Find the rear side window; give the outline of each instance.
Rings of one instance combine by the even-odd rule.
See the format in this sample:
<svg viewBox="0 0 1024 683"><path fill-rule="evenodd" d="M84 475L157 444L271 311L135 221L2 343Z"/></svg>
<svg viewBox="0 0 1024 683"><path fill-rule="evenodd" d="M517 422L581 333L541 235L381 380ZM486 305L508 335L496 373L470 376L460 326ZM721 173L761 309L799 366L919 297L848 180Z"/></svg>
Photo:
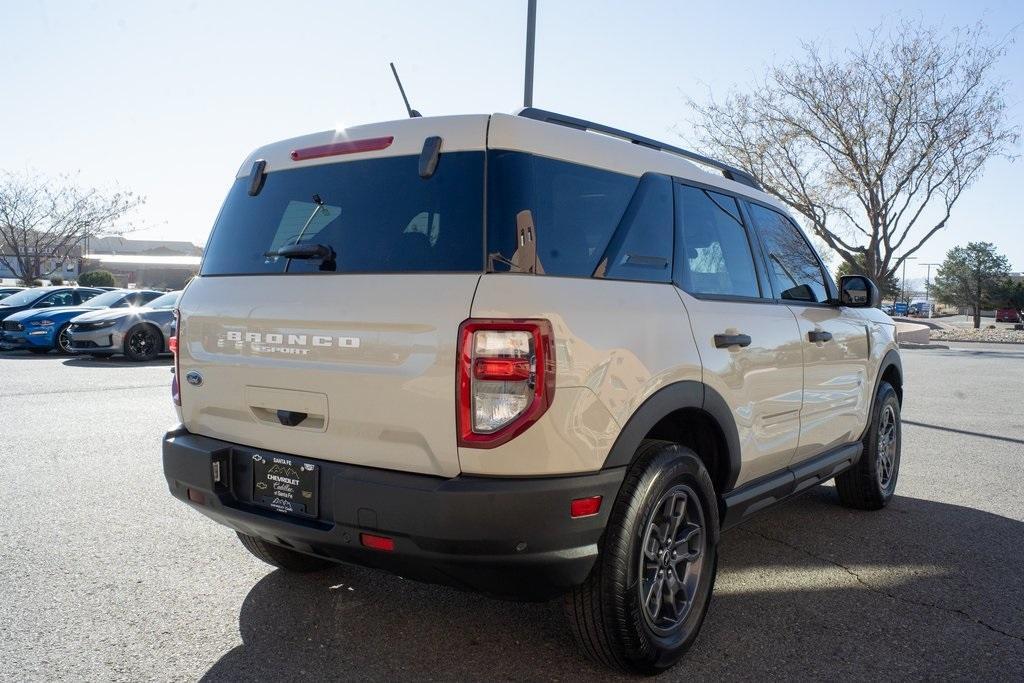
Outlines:
<svg viewBox="0 0 1024 683"><path fill-rule="evenodd" d="M536 253L537 273L560 276L589 277L593 275L638 185L638 178L608 171L519 152L497 150L490 153L488 171L488 240L489 268L499 272L521 269L523 250L529 248L530 230L522 237L522 225L531 225Z"/></svg>
<svg viewBox="0 0 1024 683"><path fill-rule="evenodd" d="M736 200L729 196L708 190L676 184L677 241L676 274L681 288L690 293L715 296L760 297L760 292L750 243Z"/></svg>
<svg viewBox="0 0 1024 683"><path fill-rule="evenodd" d="M598 266L595 276L614 279L670 283L672 275L673 226L672 213L673 205L672 182L668 177L650 173L643 175L609 245L605 255Z"/></svg>
<svg viewBox="0 0 1024 683"><path fill-rule="evenodd" d="M435 174L427 180L418 175L418 155L337 163L268 173L262 190L256 197L248 196L249 178L235 180L212 233L202 266L202 275L225 275L330 272L480 272L483 268L483 152L454 152L442 153ZM271 254L282 247L295 244L320 244L332 248L337 256L332 264L316 259L289 259Z"/></svg>
<svg viewBox="0 0 1024 683"><path fill-rule="evenodd" d="M828 301L828 288L820 261L799 230L789 219L777 212L756 204L750 204L750 212L764 246L769 270L777 296L784 300L822 303Z"/></svg>

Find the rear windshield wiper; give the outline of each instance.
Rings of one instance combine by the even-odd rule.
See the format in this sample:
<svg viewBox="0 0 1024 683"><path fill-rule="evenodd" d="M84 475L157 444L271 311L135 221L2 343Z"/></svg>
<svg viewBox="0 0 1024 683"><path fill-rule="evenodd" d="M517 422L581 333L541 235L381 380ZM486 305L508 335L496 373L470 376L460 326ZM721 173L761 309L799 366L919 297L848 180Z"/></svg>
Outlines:
<svg viewBox="0 0 1024 683"><path fill-rule="evenodd" d="M313 260L322 260L319 270L324 271L336 271L336 252L331 246L317 243L301 243L283 246L275 251L266 252L264 256L270 258L283 257L289 260L284 272L288 272L288 266L292 259Z"/></svg>
<svg viewBox="0 0 1024 683"><path fill-rule="evenodd" d="M282 257L290 259L303 259L310 260L317 259L321 260L332 259L336 256L333 248L328 245L313 243L301 243L282 246L278 250L266 252L264 256L269 258Z"/></svg>

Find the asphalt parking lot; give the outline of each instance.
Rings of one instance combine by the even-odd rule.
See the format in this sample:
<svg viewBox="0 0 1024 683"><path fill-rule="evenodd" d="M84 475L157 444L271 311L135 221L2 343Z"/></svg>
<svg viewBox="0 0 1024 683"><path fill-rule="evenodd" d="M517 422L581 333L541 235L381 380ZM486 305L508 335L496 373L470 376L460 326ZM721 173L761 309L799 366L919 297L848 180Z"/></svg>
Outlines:
<svg viewBox="0 0 1024 683"><path fill-rule="evenodd" d="M244 551L231 534L168 496L160 469L160 435L175 420L169 397L169 362L146 365L50 356L0 354L0 538L2 679L14 680L460 679L602 679L608 674L582 661L562 624L559 604L511 604L347 566L301 578L272 570ZM840 508L829 485L774 509L724 536L715 596L706 625L688 659L665 679L1019 679L1024 655L1024 413L1019 404L1024 381L1024 345L953 345L954 349L906 351L903 459L897 498L884 512L860 513Z"/></svg>

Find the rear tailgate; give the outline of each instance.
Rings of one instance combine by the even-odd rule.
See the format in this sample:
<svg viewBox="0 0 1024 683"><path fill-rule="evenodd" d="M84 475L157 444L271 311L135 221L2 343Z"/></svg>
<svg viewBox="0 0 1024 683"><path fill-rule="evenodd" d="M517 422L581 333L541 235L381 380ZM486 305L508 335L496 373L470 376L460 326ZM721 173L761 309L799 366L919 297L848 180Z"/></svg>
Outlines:
<svg viewBox="0 0 1024 683"><path fill-rule="evenodd" d="M459 473L455 412L455 359L458 325L468 314L478 274L392 274L364 275L196 278L181 300L180 374L184 378L194 371L203 379L198 386L181 381L182 410L185 427L191 432L256 447L308 457L390 469L449 476ZM278 418L277 410L305 413L307 417L296 426L286 426Z"/></svg>
<svg viewBox="0 0 1024 683"><path fill-rule="evenodd" d="M207 245L200 276L189 285L180 302L179 344L183 422L191 432L245 445L313 458L442 476L458 475L455 397L455 353L459 324L468 317L474 291L484 265L483 232L484 156L487 116L413 118L306 136L260 148L240 168ZM441 137L439 157L430 141Z"/></svg>

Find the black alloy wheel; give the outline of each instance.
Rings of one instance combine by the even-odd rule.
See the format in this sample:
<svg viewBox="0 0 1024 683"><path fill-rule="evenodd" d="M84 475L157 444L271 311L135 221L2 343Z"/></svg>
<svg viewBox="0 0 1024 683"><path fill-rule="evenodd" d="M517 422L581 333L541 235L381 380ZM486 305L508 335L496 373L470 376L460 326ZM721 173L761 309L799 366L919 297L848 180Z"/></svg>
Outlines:
<svg viewBox="0 0 1024 683"><path fill-rule="evenodd" d="M130 360L138 362L153 360L158 356L162 348L162 339L160 333L150 325L141 324L134 327L126 335L124 344L125 354Z"/></svg>

